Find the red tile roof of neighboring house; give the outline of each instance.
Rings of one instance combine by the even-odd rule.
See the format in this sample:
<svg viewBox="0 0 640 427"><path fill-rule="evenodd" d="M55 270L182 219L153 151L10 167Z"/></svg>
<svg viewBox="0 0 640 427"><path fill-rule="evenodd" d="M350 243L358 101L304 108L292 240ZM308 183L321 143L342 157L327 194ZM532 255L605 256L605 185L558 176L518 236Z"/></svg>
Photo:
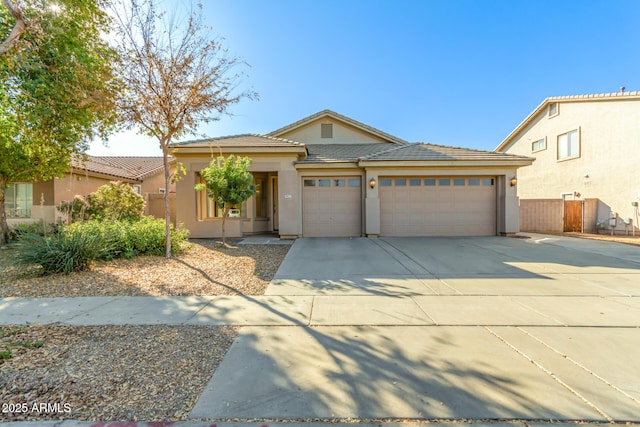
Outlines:
<svg viewBox="0 0 640 427"><path fill-rule="evenodd" d="M163 170L163 157L157 157L94 156L88 155L84 158L79 156L72 159L72 167L75 169L135 181L140 181Z"/></svg>

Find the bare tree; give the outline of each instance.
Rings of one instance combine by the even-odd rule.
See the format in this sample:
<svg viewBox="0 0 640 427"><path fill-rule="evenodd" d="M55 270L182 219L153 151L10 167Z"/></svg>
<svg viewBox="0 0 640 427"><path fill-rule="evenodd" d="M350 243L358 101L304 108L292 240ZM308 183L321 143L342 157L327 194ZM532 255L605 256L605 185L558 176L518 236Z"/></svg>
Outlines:
<svg viewBox="0 0 640 427"><path fill-rule="evenodd" d="M233 70L238 66L247 64L236 57L229 55L219 39L211 37L210 29L204 25L202 17L202 5L198 4L184 20L169 18L166 13L158 11L151 0L124 0L112 11L119 26L116 47L122 58L122 79L124 85L120 108L124 120L142 133L157 139L163 154L165 182L166 257L170 259L171 251L169 205L169 183L176 176L170 176L169 161L172 141L188 134L195 134L198 125L219 119L222 114L229 114L228 108L244 98L253 99L258 97L254 91L238 91L237 86L243 75Z"/></svg>

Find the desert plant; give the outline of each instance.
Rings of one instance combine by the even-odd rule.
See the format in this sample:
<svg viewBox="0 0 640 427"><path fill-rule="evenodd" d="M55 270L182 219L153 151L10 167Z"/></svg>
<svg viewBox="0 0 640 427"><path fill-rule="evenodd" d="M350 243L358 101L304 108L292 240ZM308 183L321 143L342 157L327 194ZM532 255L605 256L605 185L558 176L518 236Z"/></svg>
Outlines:
<svg viewBox="0 0 640 427"><path fill-rule="evenodd" d="M84 233L90 235L99 235L103 243L102 249L98 255L98 260L109 260L119 258L130 258L136 255L129 236L130 223L126 221L86 220L88 221L74 223L64 228L65 232L78 233Z"/></svg>
<svg viewBox="0 0 640 427"><path fill-rule="evenodd" d="M88 215L89 205L87 201L84 197L80 195L76 195L71 201L62 201L56 208L59 212L66 216L67 224L86 219L87 215Z"/></svg>
<svg viewBox="0 0 640 427"><path fill-rule="evenodd" d="M42 274L69 273L87 269L91 261L100 258L102 251L107 250L101 235L74 231L64 230L61 232L47 237L32 233L27 233L21 236L19 240L20 249L16 256L16 263L23 266L38 265L42 266Z"/></svg>
<svg viewBox="0 0 640 427"><path fill-rule="evenodd" d="M31 233L36 234L43 236L54 234L58 231L58 226L55 224L44 223L43 220L35 223L21 223L14 226L10 227L9 232L9 241L15 242L19 240L20 236Z"/></svg>

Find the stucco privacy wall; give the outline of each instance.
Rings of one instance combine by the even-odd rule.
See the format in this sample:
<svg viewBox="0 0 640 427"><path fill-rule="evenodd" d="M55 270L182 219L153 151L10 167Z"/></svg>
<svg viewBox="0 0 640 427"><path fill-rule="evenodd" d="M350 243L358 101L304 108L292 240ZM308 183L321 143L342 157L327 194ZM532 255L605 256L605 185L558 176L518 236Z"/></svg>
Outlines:
<svg viewBox="0 0 640 427"><path fill-rule="evenodd" d="M249 169L252 172L262 172L271 173L278 178L278 187L279 232L282 237L298 237L301 226L298 220L298 208L301 204L298 181L299 177L294 167L294 162L297 158L297 154L278 155L242 153L242 155L251 157L253 161ZM183 224L190 232L191 237L198 238L204 238L219 237L221 232L221 219L198 219L197 200L198 195L194 188L197 182L197 174L209 165L211 158L210 154L180 157L180 162L184 165L187 175L176 184L176 203L177 207L176 220L178 224ZM241 237L248 227L243 224L252 219L243 219L229 218L226 222L226 237ZM254 198L250 198L247 202L247 210L251 212L254 207Z"/></svg>
<svg viewBox="0 0 640 427"><path fill-rule="evenodd" d="M562 199L520 199L520 229L524 232L562 233L564 228L564 208ZM598 199L586 199L583 204L584 224L584 233L593 233L597 232L597 221Z"/></svg>
<svg viewBox="0 0 640 427"><path fill-rule="evenodd" d="M515 136L513 142L505 148L506 153L536 157L534 164L519 170L518 196L522 199L561 199L561 193L579 193L581 198L598 198L601 202L597 214L597 222L606 222L612 211L617 212L621 218L635 218L635 208L630 204L640 198L640 165L637 161L640 151L640 97L629 99L591 99L579 101L563 101L558 104L559 114L554 117L548 117L546 108L525 128ZM576 129L580 132L580 157L562 161L557 160L557 136ZM546 149L532 153L532 142L546 138Z"/></svg>
<svg viewBox="0 0 640 427"><path fill-rule="evenodd" d="M518 212L519 208L516 187L510 187L509 180L516 175L517 169L491 168L476 167L472 168L419 168L411 167L401 168L397 167L391 168L377 168L367 167L364 182L366 189L365 208L366 212L365 225L365 234L374 236L380 234L380 209L379 186L372 188L367 184L372 178L378 183L381 176L466 176L488 176L496 178L497 222L496 227L498 234L513 234L520 231L519 218Z"/></svg>

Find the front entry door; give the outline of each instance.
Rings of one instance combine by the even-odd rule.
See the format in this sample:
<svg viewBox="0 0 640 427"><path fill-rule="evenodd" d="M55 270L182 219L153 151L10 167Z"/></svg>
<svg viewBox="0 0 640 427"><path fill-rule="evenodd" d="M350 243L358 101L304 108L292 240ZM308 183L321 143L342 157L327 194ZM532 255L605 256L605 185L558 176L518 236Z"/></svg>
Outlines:
<svg viewBox="0 0 640 427"><path fill-rule="evenodd" d="M583 208L581 200L564 200L564 232L582 232L582 208Z"/></svg>
<svg viewBox="0 0 640 427"><path fill-rule="evenodd" d="M272 203L272 225L273 231L279 231L279 221L278 198L278 180L276 175L271 178L271 183L272 193L271 197Z"/></svg>

